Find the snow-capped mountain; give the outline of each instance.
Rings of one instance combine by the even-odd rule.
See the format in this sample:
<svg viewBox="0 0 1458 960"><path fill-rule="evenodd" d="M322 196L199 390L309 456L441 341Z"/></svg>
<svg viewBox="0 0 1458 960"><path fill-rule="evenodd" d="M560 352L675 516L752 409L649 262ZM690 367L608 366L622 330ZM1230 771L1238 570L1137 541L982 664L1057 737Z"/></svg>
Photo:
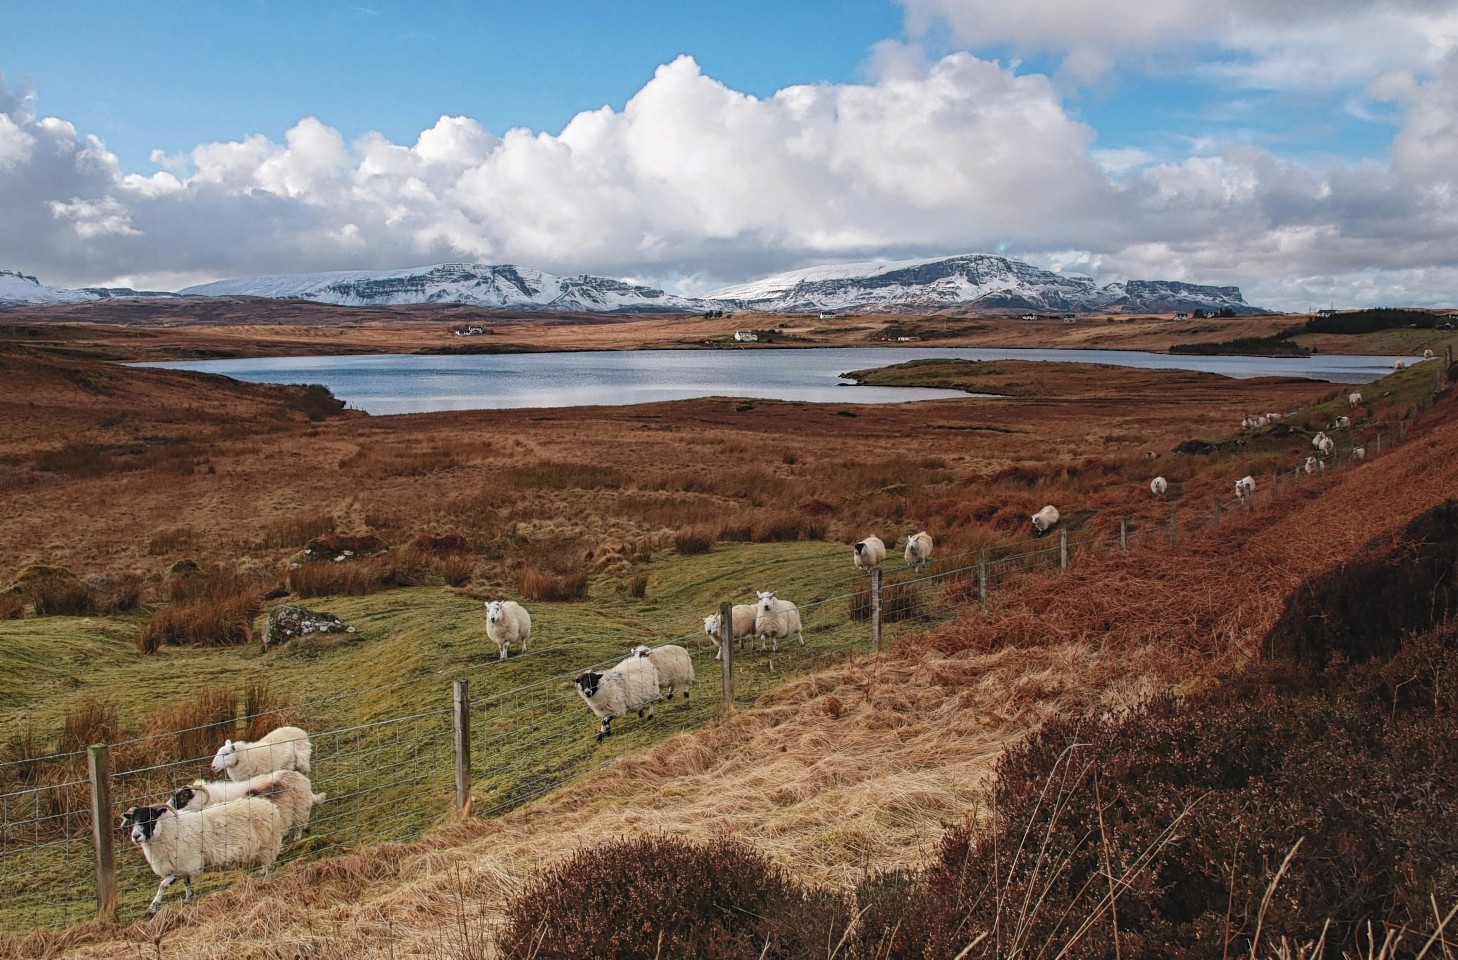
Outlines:
<svg viewBox="0 0 1458 960"><path fill-rule="evenodd" d="M204 296L250 296L301 299L346 306L367 306L426 303L448 303L502 308L605 312L677 311L700 312L720 305L668 294L661 290L591 275L560 277L529 268L512 265L449 263L394 271L354 271L257 277L219 281L183 289L180 294Z"/></svg>
<svg viewBox="0 0 1458 960"><path fill-rule="evenodd" d="M176 297L174 292L138 291L128 288L93 287L89 288L55 288L40 284L36 277L14 271L0 270L0 305L41 305L79 303L104 299L121 298Z"/></svg>
<svg viewBox="0 0 1458 960"><path fill-rule="evenodd" d="M783 273L749 283L727 287L707 294L707 298L733 302L749 309L776 312L887 310L913 311L959 307L1018 309L1054 312L1164 312L1231 309L1238 313L1263 312L1245 303L1238 287L1213 287L1180 282L1134 280L1098 286L1090 278L1058 274L999 256L964 255L951 257L883 262L832 264Z"/></svg>

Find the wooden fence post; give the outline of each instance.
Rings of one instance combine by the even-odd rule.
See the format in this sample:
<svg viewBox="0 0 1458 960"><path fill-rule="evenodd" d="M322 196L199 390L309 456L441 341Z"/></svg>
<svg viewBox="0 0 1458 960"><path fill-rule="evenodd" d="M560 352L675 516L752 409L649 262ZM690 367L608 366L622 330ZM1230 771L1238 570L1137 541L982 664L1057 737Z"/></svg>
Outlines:
<svg viewBox="0 0 1458 960"><path fill-rule="evenodd" d="M732 602L722 602L720 610L720 641L723 707L726 712L732 709L734 700L733 662L732 639L733 635Z"/></svg>
<svg viewBox="0 0 1458 960"><path fill-rule="evenodd" d="M1171 511L1169 526L1169 538L1171 547L1177 546L1178 540L1178 508Z"/></svg>
<svg viewBox="0 0 1458 960"><path fill-rule="evenodd" d="M1380 433L1375 436L1375 445L1374 456L1380 456L1381 452L1381 435Z"/></svg>
<svg viewBox="0 0 1458 960"><path fill-rule="evenodd" d="M882 570L877 566L871 572L870 598L871 602L871 650L874 654L881 650L882 626L882 611L881 600Z"/></svg>
<svg viewBox="0 0 1458 960"><path fill-rule="evenodd" d="M1127 518L1120 518L1120 530L1119 528L1121 550L1127 553L1128 549L1127 528Z"/></svg>
<svg viewBox="0 0 1458 960"><path fill-rule="evenodd" d="M987 568L987 553L986 548L982 548L979 553L978 573L979 593L979 599L982 610L985 614L989 608Z"/></svg>
<svg viewBox="0 0 1458 960"><path fill-rule="evenodd" d="M1213 518L1213 526L1215 530L1219 530L1220 520L1220 506L1218 498L1212 498L1212 506L1213 510L1212 514Z"/></svg>
<svg viewBox="0 0 1458 960"><path fill-rule="evenodd" d="M472 783L469 679L459 678L453 682L453 699L456 807L458 813L467 814L470 808Z"/></svg>
<svg viewBox="0 0 1458 960"><path fill-rule="evenodd" d="M1067 529L1060 530L1060 569L1066 570L1068 565L1068 538Z"/></svg>
<svg viewBox="0 0 1458 960"><path fill-rule="evenodd" d="M107 744L95 744L88 747L88 760L90 784L93 844L95 859L95 885L98 919L115 921L117 912L117 884L112 832L109 760L109 750Z"/></svg>

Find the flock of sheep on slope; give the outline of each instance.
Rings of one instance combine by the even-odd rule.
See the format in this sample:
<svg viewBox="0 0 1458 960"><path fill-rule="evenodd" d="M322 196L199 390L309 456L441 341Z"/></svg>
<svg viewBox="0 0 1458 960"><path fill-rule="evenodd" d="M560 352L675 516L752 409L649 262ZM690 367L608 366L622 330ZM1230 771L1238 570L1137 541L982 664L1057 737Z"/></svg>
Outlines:
<svg viewBox="0 0 1458 960"><path fill-rule="evenodd" d="M161 882L147 912L155 915L167 888L181 879L189 901L193 894L191 880L210 867L259 865L267 875L277 858L287 833L299 839L308 825L312 806L325 801L325 794L313 792L308 778L312 748L306 731L286 725L255 742L228 740L217 752L211 767L229 779L215 782L198 781L178 788L166 804L128 808L121 821ZM687 699L695 677L691 656L683 646L668 644L656 647L638 646L618 665L600 672L589 670L575 677L574 688L600 722L596 741L611 735L611 721L630 713L653 719L655 705L680 693ZM744 638L757 637L759 651L793 635L805 645L798 606L769 592L757 592L757 603L733 605L730 636L742 651ZM486 602L486 631L504 661L514 645L525 653L532 630L530 613L515 600ZM852 560L857 569L866 573L882 565L888 553L880 537L869 536L854 544ZM930 560L934 545L929 533L922 531L908 537L903 557L907 566L918 571ZM1309 474L1325 468L1324 458L1334 453L1335 441L1322 430L1311 439L1318 455L1307 457L1295 470ZM1057 507L1048 504L1030 518L1035 538L1047 534L1061 519ZM703 631L719 648L715 659L723 659L719 613L703 617ZM1242 419L1241 430L1251 431L1279 422L1283 415L1274 412ZM1236 495L1242 501L1254 494L1256 480L1248 475L1234 482ZM1152 495L1163 497L1169 488L1167 478L1157 475L1149 484ZM1350 417L1338 416L1327 429L1335 431L1351 427ZM1360 407L1363 394L1353 391L1348 398L1350 410ZM1366 449L1354 445L1350 455L1362 460Z"/></svg>
<svg viewBox="0 0 1458 960"><path fill-rule="evenodd" d="M308 825L312 807L326 800L323 793L314 793L308 777L312 747L305 730L286 725L253 742L227 740L216 754L211 765L214 773L225 773L228 779L212 782L199 781L177 788L165 804L128 808L122 815L122 824L161 882L146 914L155 915L167 888L180 879L184 885L186 901L193 897L192 879L209 868L259 866L265 875L271 871L288 833L301 838Z"/></svg>

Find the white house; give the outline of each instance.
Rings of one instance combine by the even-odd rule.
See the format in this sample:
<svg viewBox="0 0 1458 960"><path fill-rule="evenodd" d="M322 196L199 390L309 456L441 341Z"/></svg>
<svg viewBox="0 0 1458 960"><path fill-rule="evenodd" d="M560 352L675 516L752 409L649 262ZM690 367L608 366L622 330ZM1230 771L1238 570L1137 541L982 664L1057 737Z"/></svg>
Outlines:
<svg viewBox="0 0 1458 960"><path fill-rule="evenodd" d="M1191 317L1190 313L1186 312L1178 312L1174 314L1174 320L1189 320Z"/></svg>
<svg viewBox="0 0 1458 960"><path fill-rule="evenodd" d="M754 342L758 340L757 334L751 331L741 330L734 333L734 340L737 342Z"/></svg>

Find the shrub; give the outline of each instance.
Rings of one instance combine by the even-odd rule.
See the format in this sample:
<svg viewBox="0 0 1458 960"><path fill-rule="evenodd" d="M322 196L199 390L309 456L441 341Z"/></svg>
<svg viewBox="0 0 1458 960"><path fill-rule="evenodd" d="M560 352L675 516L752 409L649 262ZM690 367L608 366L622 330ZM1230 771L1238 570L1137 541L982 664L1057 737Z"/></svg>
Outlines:
<svg viewBox="0 0 1458 960"><path fill-rule="evenodd" d="M33 604L37 616L87 615L94 612L94 598L90 588L68 569L41 564L34 564L22 569L13 590Z"/></svg>
<svg viewBox="0 0 1458 960"><path fill-rule="evenodd" d="M746 846L725 838L700 844L662 835L610 842L581 850L509 901L500 947L502 957L541 960L602 960L679 957L706 960L797 958L823 955L850 919L840 900L804 890L783 871Z"/></svg>
<svg viewBox="0 0 1458 960"><path fill-rule="evenodd" d="M707 553L711 550L714 544L714 539L713 535L703 530L693 529L695 530L684 530L677 533L674 538L675 545L679 553L686 556Z"/></svg>
<svg viewBox="0 0 1458 960"><path fill-rule="evenodd" d="M68 753L83 751L92 744L111 742L119 738L121 727L118 710L115 704L88 697L78 705L67 710L63 720L62 730L57 746L57 753Z"/></svg>
<svg viewBox="0 0 1458 960"><path fill-rule="evenodd" d="M358 561L307 563L288 571L287 582L289 592L300 598L327 596L357 596L376 592L396 583L396 569L392 564L372 558Z"/></svg>
<svg viewBox="0 0 1458 960"><path fill-rule="evenodd" d="M211 758L222 741L236 736L237 694L230 688L215 685L202 688L190 700L175 706L167 706L152 712L146 726L151 735L149 742L153 764L162 760L182 762ZM159 757L159 741L168 743Z"/></svg>
<svg viewBox="0 0 1458 960"><path fill-rule="evenodd" d="M457 587L462 587L471 581L475 573L476 563L472 557L455 555L443 558L437 564L437 568L448 586Z"/></svg>
<svg viewBox="0 0 1458 960"><path fill-rule="evenodd" d="M287 725L292 721L288 711L289 699L279 694L265 681L254 681L245 686L243 696L243 718L245 726L242 739L252 741L259 739L277 727Z"/></svg>
<svg viewBox="0 0 1458 960"><path fill-rule="evenodd" d="M646 592L649 578L647 574L639 574L630 581L628 585L628 592L630 596L636 599L642 599L646 597Z"/></svg>
<svg viewBox="0 0 1458 960"><path fill-rule="evenodd" d="M0 620L19 619L23 617L25 603L24 599L19 593L12 591L0 591Z"/></svg>
<svg viewBox="0 0 1458 960"><path fill-rule="evenodd" d="M586 599L589 577L586 572L556 574L530 569L522 572L519 577L519 590L526 599L541 602L572 602Z"/></svg>
<svg viewBox="0 0 1458 960"><path fill-rule="evenodd" d="M253 639L252 622L262 608L261 600L256 592L245 592L217 597L207 597L173 602L159 609L138 635L136 646L141 653L153 653L161 645L179 646L188 645L211 647L245 645Z"/></svg>
<svg viewBox="0 0 1458 960"><path fill-rule="evenodd" d="M883 623L903 621L918 618L923 614L923 603L919 588L913 583L883 581L881 593L881 617ZM848 600L848 610L851 621L868 621L871 617L871 587L868 579L856 586Z"/></svg>

